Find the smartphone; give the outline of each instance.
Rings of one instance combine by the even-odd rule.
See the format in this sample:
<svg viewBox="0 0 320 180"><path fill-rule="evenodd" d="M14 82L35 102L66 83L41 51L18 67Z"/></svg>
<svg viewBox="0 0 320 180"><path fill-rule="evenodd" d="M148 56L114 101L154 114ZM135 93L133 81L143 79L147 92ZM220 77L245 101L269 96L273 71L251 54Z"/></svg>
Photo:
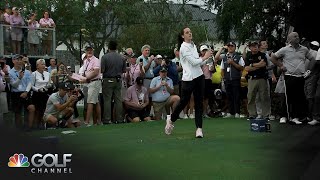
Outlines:
<svg viewBox="0 0 320 180"><path fill-rule="evenodd" d="M141 57L140 62L143 62L143 59Z"/></svg>
<svg viewBox="0 0 320 180"><path fill-rule="evenodd" d="M25 72L25 65L22 65L22 67L21 71L24 72Z"/></svg>
<svg viewBox="0 0 320 180"><path fill-rule="evenodd" d="M179 66L179 62L176 62L176 65Z"/></svg>
<svg viewBox="0 0 320 180"><path fill-rule="evenodd" d="M130 67L130 65L127 61L126 66L129 67Z"/></svg>

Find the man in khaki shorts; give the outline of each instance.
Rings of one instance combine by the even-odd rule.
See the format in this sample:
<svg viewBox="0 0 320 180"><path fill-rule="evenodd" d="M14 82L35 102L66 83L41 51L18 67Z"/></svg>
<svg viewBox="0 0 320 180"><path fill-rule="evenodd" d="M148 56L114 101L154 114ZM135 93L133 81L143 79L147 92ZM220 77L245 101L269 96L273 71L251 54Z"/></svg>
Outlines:
<svg viewBox="0 0 320 180"><path fill-rule="evenodd" d="M156 77L152 79L149 90L152 96L153 105L154 109L155 116L155 120L160 120L161 118L162 113L164 109L165 108L167 115L171 114L170 109L173 111L176 106L180 100L180 97L174 94L173 80L168 77L167 76L167 68L164 66L162 66L159 73L159 76Z"/></svg>
<svg viewBox="0 0 320 180"><path fill-rule="evenodd" d="M68 82L63 82L58 84L58 92L51 94L47 102L46 107L44 114L43 119L45 123L45 127L63 127L61 128L67 127L71 127L78 126L78 123L73 123L71 119L71 118L73 114L73 105L76 101L77 100L77 96L76 95L72 95L72 91L74 90L74 86L72 83Z"/></svg>

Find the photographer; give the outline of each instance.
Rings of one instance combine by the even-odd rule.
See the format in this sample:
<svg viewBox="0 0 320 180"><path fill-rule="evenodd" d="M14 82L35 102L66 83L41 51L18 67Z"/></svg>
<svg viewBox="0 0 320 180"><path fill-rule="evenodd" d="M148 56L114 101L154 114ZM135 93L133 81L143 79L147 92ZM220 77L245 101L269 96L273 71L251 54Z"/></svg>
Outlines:
<svg viewBox="0 0 320 180"><path fill-rule="evenodd" d="M72 91L72 95L75 95L77 98L76 102L73 105L74 112L73 115L73 122L78 121L76 122L80 122L77 118L79 117L79 113L77 107L77 103L83 99L85 97L83 92L82 91L79 87L74 87L76 88Z"/></svg>
<svg viewBox="0 0 320 180"><path fill-rule="evenodd" d="M234 117L236 118L240 118L240 96L241 86L240 82L242 73L241 73L244 68L245 63L243 59L240 55L235 52L236 46L235 42L230 42L225 46L223 47L217 52L215 56L215 60L218 61L222 60L221 63L221 75L224 81L225 86L228 100L228 104L229 112L225 117L226 118ZM227 49L227 53L225 54L221 54L221 51Z"/></svg>
<svg viewBox="0 0 320 180"><path fill-rule="evenodd" d="M178 95L179 85L179 77L178 73L177 66L173 61L166 56L164 56L164 58L161 63L161 64L154 68L153 73L159 75L160 70L164 67L167 69L167 76L172 80L174 88L174 93Z"/></svg>
<svg viewBox="0 0 320 180"><path fill-rule="evenodd" d="M137 77L136 80L136 84L132 86L129 87L127 91L126 96L124 99L124 103L126 107L128 115L127 117L128 121L133 122L148 121L152 120L151 119L149 115L149 110L148 112L147 107L149 103L149 96L147 88L143 86L144 81L143 77Z"/></svg>
<svg viewBox="0 0 320 180"><path fill-rule="evenodd" d="M180 100L180 97L174 94L173 82L172 82L171 78L167 77L167 67L163 66L160 71L160 75L152 79L149 90L152 96L153 105L154 109L155 116L155 120L160 120L161 118L162 113L164 109L165 108L167 116L168 114L169 116L171 108L173 112L174 109Z"/></svg>
<svg viewBox="0 0 320 180"><path fill-rule="evenodd" d="M46 107L44 114L43 119L45 123L45 128L52 127L50 126L63 128L68 127L75 127L79 126L80 123L73 123L71 119L72 116L74 111L73 106L76 102L77 100L77 96L72 94L72 93L75 88L73 84L68 82L63 82L58 84L58 92L51 94L47 102Z"/></svg>

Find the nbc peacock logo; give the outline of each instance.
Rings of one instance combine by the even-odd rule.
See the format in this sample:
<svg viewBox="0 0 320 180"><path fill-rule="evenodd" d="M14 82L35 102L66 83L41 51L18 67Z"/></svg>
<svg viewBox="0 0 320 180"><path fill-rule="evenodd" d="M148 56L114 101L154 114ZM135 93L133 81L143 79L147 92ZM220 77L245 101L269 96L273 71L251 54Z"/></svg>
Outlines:
<svg viewBox="0 0 320 180"><path fill-rule="evenodd" d="M14 155L9 158L8 167L29 167L30 165L30 163L28 161L28 157L24 156L25 155L20 153L20 154L15 153Z"/></svg>

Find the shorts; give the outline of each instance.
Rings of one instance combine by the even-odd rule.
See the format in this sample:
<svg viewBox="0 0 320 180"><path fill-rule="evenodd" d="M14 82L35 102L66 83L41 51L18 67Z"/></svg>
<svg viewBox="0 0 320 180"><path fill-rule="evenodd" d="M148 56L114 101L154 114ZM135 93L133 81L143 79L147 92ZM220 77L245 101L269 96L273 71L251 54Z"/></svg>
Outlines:
<svg viewBox="0 0 320 180"><path fill-rule="evenodd" d="M17 113L21 112L22 108L28 109L27 108L28 106L33 104L32 101L31 97L29 96L25 99L20 97L20 95L24 92L11 92L11 97L13 110L16 114Z"/></svg>
<svg viewBox="0 0 320 180"><path fill-rule="evenodd" d="M171 95L166 101L162 102L153 102L153 107L155 116L157 117L161 117L163 111L167 104L169 103ZM165 112L168 114L170 114L170 112Z"/></svg>
<svg viewBox="0 0 320 180"><path fill-rule="evenodd" d="M34 91L32 97L32 101L35 106L36 110L40 112L44 112L46 107L46 106L49 96L47 93L37 92Z"/></svg>
<svg viewBox="0 0 320 180"><path fill-rule="evenodd" d="M47 122L50 115L53 116L58 119L58 118L60 114L58 113L56 114L44 114L43 117L43 121L46 122Z"/></svg>
<svg viewBox="0 0 320 180"><path fill-rule="evenodd" d="M23 33L22 32L20 33L21 32L17 33L11 32L11 40L16 41L22 41Z"/></svg>
<svg viewBox="0 0 320 180"><path fill-rule="evenodd" d="M94 104L100 103L99 102L99 93L102 86L101 81L97 80L99 81L95 81L88 83L88 90L87 103Z"/></svg>
<svg viewBox="0 0 320 180"><path fill-rule="evenodd" d="M139 110L127 109L128 116L132 119L137 118L135 117L140 117L141 120L145 120L143 119L150 116L150 113L146 111L148 110L145 108L141 110Z"/></svg>

